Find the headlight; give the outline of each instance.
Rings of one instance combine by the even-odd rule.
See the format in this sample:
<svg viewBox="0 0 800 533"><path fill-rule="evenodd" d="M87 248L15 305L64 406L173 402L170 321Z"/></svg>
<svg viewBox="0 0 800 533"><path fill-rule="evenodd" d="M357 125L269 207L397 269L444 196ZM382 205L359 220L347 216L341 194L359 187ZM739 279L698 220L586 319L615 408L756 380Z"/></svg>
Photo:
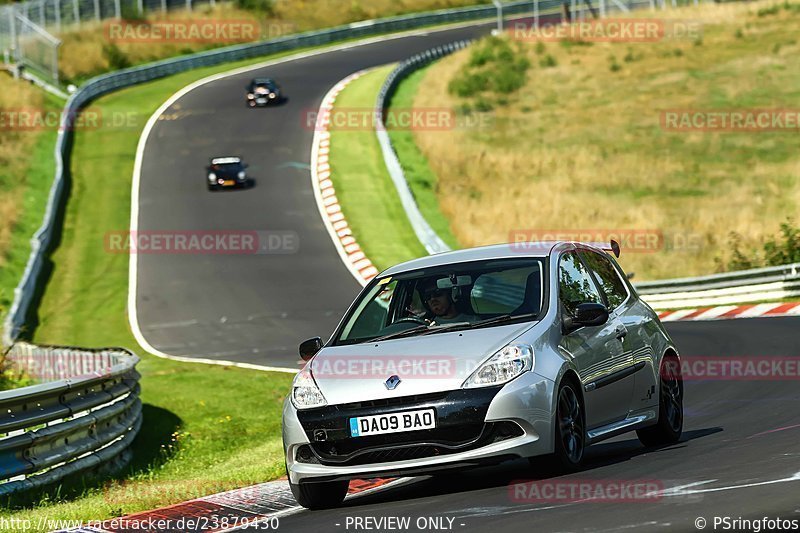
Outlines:
<svg viewBox="0 0 800 533"><path fill-rule="evenodd" d="M247 96L248 99L254 99L255 97L255 95L251 93L248 93Z"/></svg>
<svg viewBox="0 0 800 533"><path fill-rule="evenodd" d="M212 172L208 174L208 180L210 181L214 181L216 178L216 174Z"/></svg>
<svg viewBox="0 0 800 533"><path fill-rule="evenodd" d="M274 93L269 93L269 97L274 99L276 96L276 94Z"/></svg>
<svg viewBox="0 0 800 533"><path fill-rule="evenodd" d="M525 344L511 344L502 349L485 362L462 384L462 388L483 387L505 383L515 378L524 372L532 369L534 364L534 356L532 347Z"/></svg>
<svg viewBox="0 0 800 533"><path fill-rule="evenodd" d="M292 402L297 409L304 409L328 405L321 392L317 386L309 369L303 369L295 376L292 387Z"/></svg>
<svg viewBox="0 0 800 533"><path fill-rule="evenodd" d="M237 176L239 180L244 180L246 176L246 175L245 171L240 171Z"/></svg>

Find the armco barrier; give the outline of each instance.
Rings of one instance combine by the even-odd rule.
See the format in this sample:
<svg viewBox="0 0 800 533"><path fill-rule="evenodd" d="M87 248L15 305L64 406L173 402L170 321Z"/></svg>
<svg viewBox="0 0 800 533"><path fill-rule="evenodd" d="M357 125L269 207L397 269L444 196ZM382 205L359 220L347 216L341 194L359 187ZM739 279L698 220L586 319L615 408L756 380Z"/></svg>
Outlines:
<svg viewBox="0 0 800 533"><path fill-rule="evenodd" d="M142 423L142 411L139 396L139 375L135 368L139 360L132 352L119 348L92 350L16 343L7 352L7 362L38 380L55 379L37 385L0 392L0 496L54 483L71 474L121 466L129 459L129 448Z"/></svg>
<svg viewBox="0 0 800 533"><path fill-rule="evenodd" d="M790 298L800 296L800 262L788 265L717 274L698 277L636 283L637 292L656 310L667 310L687 307L724 305Z"/></svg>
<svg viewBox="0 0 800 533"><path fill-rule="evenodd" d="M119 89L197 68L209 66L346 40L446 23L493 18L497 10L492 5L442 10L432 12L365 21L324 30L286 36L258 43L237 45L169 59L92 78L69 98L63 111L55 149L56 169L54 181L50 193L43 223L31 241L31 253L22 278L14 293L14 298L4 324L3 341L5 345L9 345L18 338L30 308L46 255L54 236L53 228L56 224L56 217L63 200L65 173L64 163L67 159L71 124L80 109L96 98ZM532 3L527 0L504 4L503 9L505 15L521 13L531 9Z"/></svg>

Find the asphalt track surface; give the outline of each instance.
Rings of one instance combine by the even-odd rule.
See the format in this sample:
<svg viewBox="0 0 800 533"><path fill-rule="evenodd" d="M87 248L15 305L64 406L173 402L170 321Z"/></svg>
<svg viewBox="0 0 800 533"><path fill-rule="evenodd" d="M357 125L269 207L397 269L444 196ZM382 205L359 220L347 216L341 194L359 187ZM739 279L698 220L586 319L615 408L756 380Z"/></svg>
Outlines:
<svg viewBox="0 0 800 533"><path fill-rule="evenodd" d="M322 222L312 191L309 164L313 130L303 123L307 112L316 111L328 90L346 76L358 70L401 60L432 47L487 33L492 25L483 25L419 34L309 57L218 80L190 91L163 113L150 133L144 149L139 194L139 232L250 231L292 232L297 235L298 251L290 254L220 254L208 255L139 253L136 302L139 325L146 340L156 349L169 354L298 368L297 344L315 335L327 338L361 287L343 264ZM248 165L256 185L248 189L207 192L205 168L212 156L240 155ZM252 109L245 107L245 85L255 76L270 76L279 81L289 99L281 106Z"/></svg>
<svg viewBox="0 0 800 533"><path fill-rule="evenodd" d="M695 520L700 517L707 519L706 531L713 531L713 517L749 518L776 517L800 520L800 384L795 380L744 381L685 381L685 422L683 438L675 445L657 449L644 449L632 432L588 448L586 471L564 476L530 469L526 461L512 461L496 467L477 469L443 477L424 477L399 487L349 500L340 509L299 513L279 520L282 531L301 532L367 531L356 527L355 518L410 517L409 531L432 531L416 526L419 518L453 519L451 530L467 532L576 531L696 531ZM798 337L800 318L765 318L696 323L673 323L666 326L687 361L714 356L787 358L800 356ZM598 481L601 487L610 487L616 482L652 483L660 492L684 486L673 495L657 492L655 498L632 498L628 501L569 502L557 499L551 502L519 501L511 496L509 485L520 480L542 480L563 484L586 480Z"/></svg>
<svg viewBox="0 0 800 533"><path fill-rule="evenodd" d="M184 95L157 123L146 146L141 179L139 230L292 230L299 235L300 251L289 255L139 255L137 307L141 329L152 346L172 354L235 360L270 365L294 366L297 341L316 334L327 336L360 287L341 262L321 221L312 192L308 168L312 131L301 126L302 113L317 107L330 86L356 70L405 58L427 48L489 31L487 26L432 33L325 54L214 82ZM705 530L713 531L713 516L800 518L800 387L797 380L733 381L686 381L684 436L679 444L659 449L644 449L631 433L589 448L587 470L566 477L530 469L523 460L443 477L422 477L400 487L346 501L341 509L299 513L281 518L280 531L391 531L372 522L355 528L354 518L410 517L409 531L416 531L420 516L444 519L442 530L469 531L694 531L697 517L707 520ZM671 324L667 326L683 356L688 359L708 356L751 357L799 357L799 318L769 318ZM621 502L516 502L508 490L512 482L525 479L576 480L649 481L668 491L655 499ZM253 189L209 194L204 187L204 168L210 156L243 155L257 181ZM250 110L243 105L243 85L256 74L279 78L290 98L282 107Z"/></svg>

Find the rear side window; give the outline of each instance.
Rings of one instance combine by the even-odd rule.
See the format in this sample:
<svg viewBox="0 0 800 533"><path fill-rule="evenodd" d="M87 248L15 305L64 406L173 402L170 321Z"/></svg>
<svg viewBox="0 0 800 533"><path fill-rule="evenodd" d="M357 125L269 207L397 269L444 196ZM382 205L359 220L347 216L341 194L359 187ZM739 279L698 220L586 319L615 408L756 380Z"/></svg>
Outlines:
<svg viewBox="0 0 800 533"><path fill-rule="evenodd" d="M586 263L595 274L598 284L605 295L608 302L609 309L612 310L616 308L624 302L628 296L628 294L625 284L614 267L610 259L598 253L587 250L582 250L581 254Z"/></svg>
<svg viewBox="0 0 800 533"><path fill-rule="evenodd" d="M568 252L561 257L559 263L559 299L566 312L574 316L578 305L585 302L598 303L603 303L601 296L596 287L589 272L575 252Z"/></svg>

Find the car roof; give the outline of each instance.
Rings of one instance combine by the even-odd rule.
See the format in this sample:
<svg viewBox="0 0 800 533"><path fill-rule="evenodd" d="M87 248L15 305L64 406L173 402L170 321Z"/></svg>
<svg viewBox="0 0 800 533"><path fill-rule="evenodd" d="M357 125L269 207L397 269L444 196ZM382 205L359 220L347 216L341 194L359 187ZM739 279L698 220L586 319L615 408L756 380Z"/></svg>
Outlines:
<svg viewBox="0 0 800 533"><path fill-rule="evenodd" d="M383 271L379 276L394 275L404 272L420 269L451 264L485 260L541 257L546 257L555 251L571 248L576 245L593 249L601 253L612 250L612 244L565 241L538 241L536 242L521 242L497 244L445 252L422 257L401 263Z"/></svg>
<svg viewBox="0 0 800 533"><path fill-rule="evenodd" d="M234 164L241 163L241 158L237 157L218 157L211 159L211 165L215 165Z"/></svg>

